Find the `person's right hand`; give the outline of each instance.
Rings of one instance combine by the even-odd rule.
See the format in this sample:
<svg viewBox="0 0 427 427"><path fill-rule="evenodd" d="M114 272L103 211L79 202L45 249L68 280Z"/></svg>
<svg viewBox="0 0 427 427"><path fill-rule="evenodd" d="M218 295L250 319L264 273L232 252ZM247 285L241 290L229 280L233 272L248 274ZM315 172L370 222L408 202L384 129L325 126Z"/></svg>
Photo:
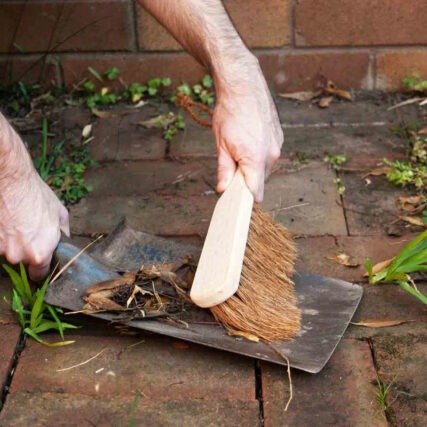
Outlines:
<svg viewBox="0 0 427 427"><path fill-rule="evenodd" d="M5 255L8 261L13 264L21 262L28 264L30 277L34 280L43 279L48 273L53 252L59 242L61 230L69 236L69 227L68 212L58 199L53 191L43 181L35 170L23 144L19 137L8 124L4 121L0 127L2 132L0 138L8 138L8 142L14 141L10 145L14 149L7 155L0 155L0 255Z"/></svg>

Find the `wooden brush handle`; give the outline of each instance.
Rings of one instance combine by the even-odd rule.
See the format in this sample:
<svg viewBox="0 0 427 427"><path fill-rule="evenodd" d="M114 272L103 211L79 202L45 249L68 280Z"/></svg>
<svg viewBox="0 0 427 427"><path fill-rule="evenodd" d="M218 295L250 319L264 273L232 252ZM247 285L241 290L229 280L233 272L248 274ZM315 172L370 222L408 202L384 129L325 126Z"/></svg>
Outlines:
<svg viewBox="0 0 427 427"><path fill-rule="evenodd" d="M190 296L194 303L201 307L210 307L220 304L232 296L238 290L250 224L253 202L253 197L245 182L244 177L238 169L232 182L219 199L215 207L211 220L191 290Z"/></svg>

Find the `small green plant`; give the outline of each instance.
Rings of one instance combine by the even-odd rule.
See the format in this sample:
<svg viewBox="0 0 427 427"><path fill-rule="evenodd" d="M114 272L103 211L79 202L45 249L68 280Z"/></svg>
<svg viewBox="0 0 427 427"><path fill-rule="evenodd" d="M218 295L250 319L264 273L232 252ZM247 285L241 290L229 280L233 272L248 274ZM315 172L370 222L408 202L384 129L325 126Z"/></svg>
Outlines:
<svg viewBox="0 0 427 427"><path fill-rule="evenodd" d="M336 178L335 177L334 182L336 185L336 187L338 195L343 196L346 190L346 188L344 184L343 184L340 178Z"/></svg>
<svg viewBox="0 0 427 427"><path fill-rule="evenodd" d="M60 199L67 205L76 203L89 192L92 191L92 187L84 179L84 173L89 166L93 166L97 163L90 157L87 145L82 145L72 148L69 153L65 153L64 146L64 140L50 148L48 144L48 124L47 119L43 118L42 127L42 144L41 155L34 160L34 164L41 177L55 192Z"/></svg>
<svg viewBox="0 0 427 427"><path fill-rule="evenodd" d="M110 81L115 80L117 79L119 75L119 71L117 67L111 67L104 72L104 76Z"/></svg>
<svg viewBox="0 0 427 427"><path fill-rule="evenodd" d="M377 401L384 412L388 412L387 398L389 391L393 383L394 382L390 382L386 387L377 377L377 388L376 397Z"/></svg>
<svg viewBox="0 0 427 427"><path fill-rule="evenodd" d="M60 308L44 303L43 299L49 282L49 278L46 279L41 287L33 292L29 283L24 265L20 262L20 275L14 269L4 263L3 267L8 274L13 284L11 307L16 314L25 334L31 337L38 342L49 347L55 347L67 345L75 341L64 341L64 331L67 329L75 329L77 326L61 321L59 317L63 312ZM40 334L49 330L57 330L61 337L62 341L51 343L47 342L40 337Z"/></svg>
<svg viewBox="0 0 427 427"><path fill-rule="evenodd" d="M179 85L170 98L170 102L175 102L177 98L178 93L189 96L194 100L202 103L208 106L212 106L215 101L215 94L213 88L213 81L210 75L205 75L201 81L201 82L195 85L191 86L188 83L184 82L180 85Z"/></svg>
<svg viewBox="0 0 427 427"><path fill-rule="evenodd" d="M138 102L142 99L144 95L154 96L158 95L160 90L171 85L171 78L155 78L148 81L146 85L143 85L139 83L133 83L128 86L124 91L122 95L124 100L129 100L134 103Z"/></svg>
<svg viewBox="0 0 427 427"><path fill-rule="evenodd" d="M420 75L418 73L414 72L411 76L407 77L402 80L403 85L407 91L418 93L427 93L427 80L422 79Z"/></svg>
<svg viewBox="0 0 427 427"><path fill-rule="evenodd" d="M365 267L368 274L369 283L373 284L395 282L401 286L405 290L425 304L427 304L427 297L418 290L410 275L411 273L427 271L427 230L420 234L396 255L389 265L378 272L374 273L371 260L367 259L365 263Z"/></svg>
<svg viewBox="0 0 427 427"><path fill-rule="evenodd" d="M331 168L337 171L341 170L342 166L347 160L347 159L346 155L340 154L335 154L337 155L331 154L326 154L323 159L323 161L329 164Z"/></svg>
<svg viewBox="0 0 427 427"><path fill-rule="evenodd" d="M419 190L424 190L427 186L427 163L426 165L419 163L419 164L408 161L398 161L391 162L385 159L383 162L385 165L390 166L393 170L386 174L386 178L392 183L398 186L402 186L403 187L412 185Z"/></svg>

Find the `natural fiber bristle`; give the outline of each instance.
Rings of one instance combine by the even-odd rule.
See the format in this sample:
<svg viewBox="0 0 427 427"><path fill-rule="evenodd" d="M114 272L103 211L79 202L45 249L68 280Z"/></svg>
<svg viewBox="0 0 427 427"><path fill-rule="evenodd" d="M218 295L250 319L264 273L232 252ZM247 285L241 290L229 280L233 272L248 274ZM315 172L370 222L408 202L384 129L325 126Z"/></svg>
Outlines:
<svg viewBox="0 0 427 427"><path fill-rule="evenodd" d="M233 296L223 303L211 308L211 311L217 320L232 334L237 331L254 335L266 341L275 341L292 339L300 328L300 311L297 306L293 283L291 277L294 270L295 251L292 238L284 227L276 223L258 206L254 206L246 249L241 279L238 290Z"/></svg>

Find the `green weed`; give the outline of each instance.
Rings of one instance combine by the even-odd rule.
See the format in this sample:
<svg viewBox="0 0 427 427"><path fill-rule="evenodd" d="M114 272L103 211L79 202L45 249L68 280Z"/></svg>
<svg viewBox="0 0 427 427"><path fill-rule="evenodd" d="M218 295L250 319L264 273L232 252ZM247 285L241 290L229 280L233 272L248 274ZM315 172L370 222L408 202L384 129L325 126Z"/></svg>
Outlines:
<svg viewBox="0 0 427 427"><path fill-rule="evenodd" d="M342 166L347 160L347 159L346 155L340 154L335 154L337 155L331 154L326 154L323 159L323 161L329 164L331 168L337 171L341 170Z"/></svg>
<svg viewBox="0 0 427 427"><path fill-rule="evenodd" d="M19 274L9 266L4 264L3 267L8 274L13 284L11 307L16 314L25 334L31 337L38 342L49 347L55 347L67 345L75 341L64 341L64 331L67 329L75 329L77 326L61 321L59 317L63 312L60 308L44 303L43 299L49 282L49 276L40 288L33 292L29 283L24 265L20 262L20 272ZM40 337L40 334L49 330L57 330L62 340L58 342L52 343L47 342Z"/></svg>
<svg viewBox="0 0 427 427"><path fill-rule="evenodd" d="M374 284L395 282L412 295L419 299L422 303L427 304L427 297L418 290L410 274L417 272L427 272L427 230L420 234L396 255L390 265L375 273L374 274L371 260L367 259L365 263L365 267L368 274L369 283Z"/></svg>
<svg viewBox="0 0 427 427"><path fill-rule="evenodd" d="M178 86L170 98L170 102L175 102L177 98L178 93L189 96L194 100L202 103L208 106L212 106L215 102L215 94L213 88L214 84L212 79L210 75L205 75L201 81L201 82L192 86L185 82Z"/></svg>
<svg viewBox="0 0 427 427"><path fill-rule="evenodd" d="M420 75L418 73L414 72L411 76L407 77L402 80L403 85L407 91L417 93L427 93L427 80L422 79Z"/></svg>
<svg viewBox="0 0 427 427"><path fill-rule="evenodd" d="M393 382L389 383L386 387L378 378L377 380L377 388L376 397L377 401L380 405L381 409L385 412L387 412L388 411L387 398L389 391L393 383Z"/></svg>
<svg viewBox="0 0 427 427"><path fill-rule="evenodd" d="M64 140L50 147L48 143L48 123L45 117L42 123L42 140L41 155L34 160L34 165L42 178L55 192L60 200L61 200L67 205L73 204L77 202L89 192L92 191L92 187L84 180L84 173L88 167L97 164L90 156L87 145L81 145L73 148L67 153L65 153L64 146Z"/></svg>

